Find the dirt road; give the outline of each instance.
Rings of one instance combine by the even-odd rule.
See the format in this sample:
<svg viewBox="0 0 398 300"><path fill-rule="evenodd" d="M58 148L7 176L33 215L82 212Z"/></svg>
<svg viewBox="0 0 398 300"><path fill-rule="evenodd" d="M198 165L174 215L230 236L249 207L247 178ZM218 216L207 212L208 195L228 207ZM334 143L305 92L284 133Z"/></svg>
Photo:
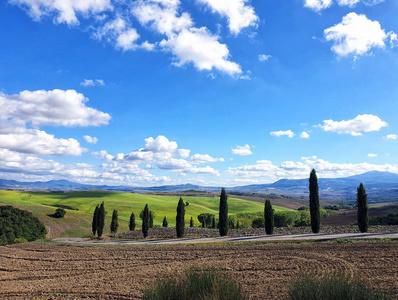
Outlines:
<svg viewBox="0 0 398 300"><path fill-rule="evenodd" d="M56 242L78 244L95 244L118 245L129 245L164 244L185 244L208 243L231 242L268 241L289 241L312 240L324 240L347 239L386 239L384 238L398 239L398 233L347 233L345 234L310 234L288 235L266 235L252 236L230 237L204 238L180 239L149 240L107 240L105 241L93 240L86 238L57 238L52 240Z"/></svg>

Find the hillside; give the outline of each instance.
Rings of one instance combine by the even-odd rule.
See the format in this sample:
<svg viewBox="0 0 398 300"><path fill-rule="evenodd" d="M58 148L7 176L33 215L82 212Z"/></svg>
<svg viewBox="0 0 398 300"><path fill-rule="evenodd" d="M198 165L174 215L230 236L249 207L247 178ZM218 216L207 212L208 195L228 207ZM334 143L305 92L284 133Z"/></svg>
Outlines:
<svg viewBox="0 0 398 300"><path fill-rule="evenodd" d="M149 209L155 212L154 225L161 225L162 220L166 216L171 227L175 225L176 208L179 198L174 196L164 196L109 192L60 192L56 193L38 192L0 191L0 205L12 205L18 208L25 209L31 212L48 226L52 238L56 236L81 236L85 234L89 234L91 230L91 222L92 214L96 205L104 200L108 218L109 219L114 209L118 210L119 216L121 222L120 231L126 231L131 212L135 213L138 225L140 223L139 214L146 204L149 204ZM208 197L183 197L184 201L190 203L186 208L185 222L189 225L189 220L192 216L197 227L199 223L197 216L202 213L207 213L218 214L219 198L215 196ZM263 203L230 197L228 201L230 214L234 214L248 212L255 212L264 211ZM55 219L50 216L55 210L55 205L72 208L74 209L66 209L67 213L64 219ZM289 211L290 209L274 206L276 211ZM108 221L105 229L108 230L110 221Z"/></svg>

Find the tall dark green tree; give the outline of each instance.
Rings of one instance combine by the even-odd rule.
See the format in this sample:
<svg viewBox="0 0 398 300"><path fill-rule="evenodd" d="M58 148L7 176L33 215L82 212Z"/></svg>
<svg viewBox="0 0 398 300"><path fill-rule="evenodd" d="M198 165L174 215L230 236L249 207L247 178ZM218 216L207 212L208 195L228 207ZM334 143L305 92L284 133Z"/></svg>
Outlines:
<svg viewBox="0 0 398 300"><path fill-rule="evenodd" d="M191 215L190 223L190 227L194 227L194 221L192 216Z"/></svg>
<svg viewBox="0 0 398 300"><path fill-rule="evenodd" d="M367 232L368 228L369 217L368 214L367 195L364 187L362 183L361 182L359 186L357 189L357 220L359 229L361 233Z"/></svg>
<svg viewBox="0 0 398 300"><path fill-rule="evenodd" d="M94 236L96 235L98 227L98 218L99 206L98 204L95 208L93 215L92 225L92 229L93 235Z"/></svg>
<svg viewBox="0 0 398 300"><path fill-rule="evenodd" d="M105 211L104 202L102 202L99 208L98 213L98 224L97 231L98 237L101 237L103 233L105 222L105 216L106 212Z"/></svg>
<svg viewBox="0 0 398 300"><path fill-rule="evenodd" d="M155 215L153 211L149 211L149 223L148 221L149 228L153 228L154 217Z"/></svg>
<svg viewBox="0 0 398 300"><path fill-rule="evenodd" d="M114 237L117 232L119 224L118 221L118 214L117 210L114 209L113 211L111 225L110 224L110 229L111 233L115 234L114 235Z"/></svg>
<svg viewBox="0 0 398 300"><path fill-rule="evenodd" d="M320 213L319 196L318 183L317 177L315 169L312 169L309 180L309 202L310 210L311 224L312 232L314 233L318 233L320 229L320 222L321 218Z"/></svg>
<svg viewBox="0 0 398 300"><path fill-rule="evenodd" d="M162 227L168 227L168 222L166 216L165 216L162 223Z"/></svg>
<svg viewBox="0 0 398 300"><path fill-rule="evenodd" d="M143 211L142 216L142 230L144 238L146 238L148 236L149 224L149 210L148 205L147 203Z"/></svg>
<svg viewBox="0 0 398 300"><path fill-rule="evenodd" d="M180 197L177 208L176 223L176 228L177 236L178 238L182 238L184 236L185 226L185 205L182 198Z"/></svg>
<svg viewBox="0 0 398 300"><path fill-rule="evenodd" d="M226 236L228 233L229 224L228 219L228 205L227 200L228 198L226 192L224 188L222 188L220 197L219 214L219 228L220 236Z"/></svg>
<svg viewBox="0 0 398 300"><path fill-rule="evenodd" d="M136 226L135 215L133 211L130 216L129 225L129 229L130 231L134 231Z"/></svg>
<svg viewBox="0 0 398 300"><path fill-rule="evenodd" d="M271 203L269 199L268 198L265 202L264 214L265 226L266 234L273 234L274 228L274 211L272 207Z"/></svg>

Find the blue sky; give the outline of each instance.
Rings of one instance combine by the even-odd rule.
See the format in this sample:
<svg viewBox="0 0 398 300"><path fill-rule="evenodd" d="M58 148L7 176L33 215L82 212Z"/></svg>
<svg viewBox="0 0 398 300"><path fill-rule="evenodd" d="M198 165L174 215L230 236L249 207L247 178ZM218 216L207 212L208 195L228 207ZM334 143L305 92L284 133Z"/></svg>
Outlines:
<svg viewBox="0 0 398 300"><path fill-rule="evenodd" d="M398 173L398 87L398 18L398 2L391 0L251 0L84 0L10 0L0 2L0 178L28 181L60 179L99 184L148 186L185 183L232 186L273 182L282 178L306 178L313 167L320 177L341 177L376 170Z"/></svg>

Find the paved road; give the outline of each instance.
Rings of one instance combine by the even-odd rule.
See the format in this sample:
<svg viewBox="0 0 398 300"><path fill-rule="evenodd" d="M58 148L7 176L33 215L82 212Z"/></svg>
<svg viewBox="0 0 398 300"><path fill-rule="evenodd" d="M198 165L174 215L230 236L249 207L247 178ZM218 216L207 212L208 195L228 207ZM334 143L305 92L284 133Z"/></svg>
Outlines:
<svg viewBox="0 0 398 300"><path fill-rule="evenodd" d="M178 239L156 240L142 240L138 241L134 240L111 240L107 241L91 240L87 238L58 238L52 240L55 242L69 243L76 244L92 244L115 245L130 245L165 244L205 243L226 242L237 242L260 241L289 241L312 240L322 240L345 239L374 239L391 238L398 239L398 233L350 233L348 234L311 234L289 235L275 235L269 236L265 235L255 236L229 237L206 238Z"/></svg>

